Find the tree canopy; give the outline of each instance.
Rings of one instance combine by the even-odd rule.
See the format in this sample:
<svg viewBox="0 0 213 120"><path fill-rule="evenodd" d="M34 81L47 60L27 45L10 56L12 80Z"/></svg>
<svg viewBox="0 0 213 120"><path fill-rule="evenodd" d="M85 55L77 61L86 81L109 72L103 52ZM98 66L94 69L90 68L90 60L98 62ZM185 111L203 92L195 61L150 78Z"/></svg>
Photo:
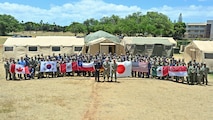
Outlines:
<svg viewBox="0 0 213 120"><path fill-rule="evenodd" d="M102 30L108 32L112 34L117 34L131 36L138 36L136 35L145 36L173 36L176 38L182 38L185 31L185 23L172 23L170 19L165 15L161 13L155 12L147 12L144 16L141 12L137 12L129 15L123 18L119 17L120 16L115 15L104 17L98 20L94 19L95 18L90 18L81 23L79 22L73 22L69 25L68 26L64 26L56 25L54 22L53 24L47 23L43 23L43 20L40 21L40 23L30 22L31 21L23 23L23 20L20 24L15 18L9 15L0 15L0 35L5 35L6 33L25 30L26 31L49 31L56 32L65 31L69 31L76 34L75 35L79 33L88 34L95 31Z"/></svg>
<svg viewBox="0 0 213 120"><path fill-rule="evenodd" d="M19 24L18 20L16 20L13 16L4 14L2 16L0 13L0 35L6 35L6 33L19 31L22 30L20 23Z"/></svg>

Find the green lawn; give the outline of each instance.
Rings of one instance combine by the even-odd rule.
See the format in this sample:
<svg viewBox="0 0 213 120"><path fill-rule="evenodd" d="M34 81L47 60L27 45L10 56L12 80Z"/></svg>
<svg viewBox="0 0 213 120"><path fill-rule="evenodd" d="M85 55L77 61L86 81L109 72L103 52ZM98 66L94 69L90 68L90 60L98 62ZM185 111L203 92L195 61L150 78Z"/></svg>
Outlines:
<svg viewBox="0 0 213 120"><path fill-rule="evenodd" d="M209 78L212 79L213 79L213 74L211 74L213 73L209 74Z"/></svg>

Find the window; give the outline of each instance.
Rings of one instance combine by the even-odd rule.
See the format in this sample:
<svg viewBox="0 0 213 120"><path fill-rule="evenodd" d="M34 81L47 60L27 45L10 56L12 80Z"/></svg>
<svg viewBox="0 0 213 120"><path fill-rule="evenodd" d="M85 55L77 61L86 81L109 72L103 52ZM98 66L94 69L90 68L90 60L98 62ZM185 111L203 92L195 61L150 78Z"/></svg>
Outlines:
<svg viewBox="0 0 213 120"><path fill-rule="evenodd" d="M200 30L201 33L204 33L204 30Z"/></svg>
<svg viewBox="0 0 213 120"><path fill-rule="evenodd" d="M60 51L60 47L52 47L52 51Z"/></svg>
<svg viewBox="0 0 213 120"><path fill-rule="evenodd" d="M170 50L171 48L171 46L165 46L166 51L167 50Z"/></svg>
<svg viewBox="0 0 213 120"><path fill-rule="evenodd" d="M28 48L28 51L37 51L37 47L36 46L32 46Z"/></svg>
<svg viewBox="0 0 213 120"><path fill-rule="evenodd" d="M74 51L81 51L82 49L82 47L76 47L75 46Z"/></svg>
<svg viewBox="0 0 213 120"><path fill-rule="evenodd" d="M206 59L213 59L213 53L204 53L205 60Z"/></svg>
<svg viewBox="0 0 213 120"><path fill-rule="evenodd" d="M5 50L3 51L13 51L13 47L5 47Z"/></svg>

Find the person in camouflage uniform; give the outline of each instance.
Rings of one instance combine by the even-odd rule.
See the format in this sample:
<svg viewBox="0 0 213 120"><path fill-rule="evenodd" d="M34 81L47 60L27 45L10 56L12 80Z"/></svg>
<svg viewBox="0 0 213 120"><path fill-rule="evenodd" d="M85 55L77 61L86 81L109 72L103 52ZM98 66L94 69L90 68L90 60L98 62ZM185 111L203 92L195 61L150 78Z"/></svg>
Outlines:
<svg viewBox="0 0 213 120"><path fill-rule="evenodd" d="M188 69L190 69L191 75L190 79L191 81L191 85L195 85L194 84L196 77L196 65L194 64Z"/></svg>
<svg viewBox="0 0 213 120"><path fill-rule="evenodd" d="M105 82L105 80L106 76L108 81L109 81L110 71L110 64L108 60L108 58L106 58L105 62L103 64L104 71L103 72L103 77Z"/></svg>
<svg viewBox="0 0 213 120"><path fill-rule="evenodd" d="M203 73L200 66L198 65L196 69L197 78L197 82L200 86L201 85L201 81L202 77L200 77L204 74Z"/></svg>
<svg viewBox="0 0 213 120"><path fill-rule="evenodd" d="M117 79L117 73L116 75L118 65L117 64L115 59L113 59L113 63L111 65L111 82L113 78L113 74L114 75L115 81L116 83Z"/></svg>
<svg viewBox="0 0 213 120"><path fill-rule="evenodd" d="M188 76L186 77L187 81L187 84L190 84L191 80L190 77L191 79L191 69L190 71L191 67L191 63L190 61L187 65L187 72Z"/></svg>
<svg viewBox="0 0 213 120"><path fill-rule="evenodd" d="M201 68L203 72L203 80L202 78L203 85L205 82L207 86L208 84L208 75L209 69L206 65L205 63L204 63L202 68Z"/></svg>
<svg viewBox="0 0 213 120"><path fill-rule="evenodd" d="M5 72L5 76L6 80L12 80L12 77L10 71L10 64L9 60L6 60L4 64ZM8 79L8 77L9 77L9 78Z"/></svg>
<svg viewBox="0 0 213 120"><path fill-rule="evenodd" d="M156 78L157 76L157 66L155 61L154 60L152 67L151 66L152 72L152 78Z"/></svg>

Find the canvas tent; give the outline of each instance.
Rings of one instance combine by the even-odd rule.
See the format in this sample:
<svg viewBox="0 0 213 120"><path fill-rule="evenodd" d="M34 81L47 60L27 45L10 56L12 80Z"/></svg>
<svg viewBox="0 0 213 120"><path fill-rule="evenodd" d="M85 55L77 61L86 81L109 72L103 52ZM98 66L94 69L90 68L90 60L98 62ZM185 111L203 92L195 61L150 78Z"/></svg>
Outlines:
<svg viewBox="0 0 213 120"><path fill-rule="evenodd" d="M86 36L84 40L85 44L85 49L84 53L96 54L98 52L107 54L110 53L124 54L125 53L124 48L124 46L121 41L118 37L108 33L104 31L100 31L102 30L98 31L94 33L92 33Z"/></svg>
<svg viewBox="0 0 213 120"><path fill-rule="evenodd" d="M140 54L146 56L164 56L169 57L173 55L173 46L174 48L177 44L177 43L173 38L161 37L125 37L124 36L123 41L125 45L125 50L133 54Z"/></svg>
<svg viewBox="0 0 213 120"><path fill-rule="evenodd" d="M44 56L51 55L54 53L57 55L58 54L72 54L77 53L75 54L82 52L82 51L84 44L84 38L80 38L64 36L40 36L36 37L12 37L7 39L3 45L3 59L6 58L14 58L16 59L22 57L20 56L25 56L26 53L29 56L34 56L39 54L43 54Z"/></svg>
<svg viewBox="0 0 213 120"><path fill-rule="evenodd" d="M193 41L185 47L184 54L184 58L186 62L188 62L192 60L195 60L200 63L206 63L206 64L209 68L212 73L213 69L213 41Z"/></svg>

